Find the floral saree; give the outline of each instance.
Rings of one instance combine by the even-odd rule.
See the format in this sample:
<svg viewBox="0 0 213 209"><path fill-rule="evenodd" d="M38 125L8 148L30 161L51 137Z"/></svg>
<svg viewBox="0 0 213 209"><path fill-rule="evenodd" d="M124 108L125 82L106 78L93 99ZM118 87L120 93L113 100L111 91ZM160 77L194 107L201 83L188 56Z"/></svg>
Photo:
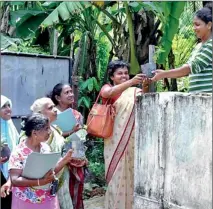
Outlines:
<svg viewBox="0 0 213 209"><path fill-rule="evenodd" d="M115 101L114 105L116 109L116 115L114 124L113 135L109 138L104 140L104 148L105 168L106 178L108 185L105 198L105 209L132 209L133 201L133 189L134 177L133 173L134 169L134 139L135 109L135 95L142 90L134 87L130 87L122 93L120 97Z"/></svg>

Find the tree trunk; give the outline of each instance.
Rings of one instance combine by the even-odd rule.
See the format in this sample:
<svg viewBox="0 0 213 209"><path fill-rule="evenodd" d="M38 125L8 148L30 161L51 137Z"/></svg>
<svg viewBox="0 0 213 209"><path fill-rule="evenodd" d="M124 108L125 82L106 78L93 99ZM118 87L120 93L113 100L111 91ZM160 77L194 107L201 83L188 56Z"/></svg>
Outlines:
<svg viewBox="0 0 213 209"><path fill-rule="evenodd" d="M1 27L0 29L1 33L6 34L7 34L7 33L9 29L9 18L10 6L8 5L5 9L3 5L1 9L2 10L1 13Z"/></svg>
<svg viewBox="0 0 213 209"><path fill-rule="evenodd" d="M168 57L169 67L170 69L174 69L175 67L175 57L173 53L173 50L171 49ZM177 84L177 80L175 79L171 79L171 83L170 90L173 91L178 91Z"/></svg>
<svg viewBox="0 0 213 209"><path fill-rule="evenodd" d="M136 48L136 54L140 65L147 63L148 63L149 51L149 45L156 45L155 36L156 33L152 31L155 29L155 19L154 15L150 12L141 11L139 12L134 14L134 28L135 32Z"/></svg>
<svg viewBox="0 0 213 209"><path fill-rule="evenodd" d="M53 43L53 55L57 56L58 42L58 32L55 28L54 30L54 34Z"/></svg>

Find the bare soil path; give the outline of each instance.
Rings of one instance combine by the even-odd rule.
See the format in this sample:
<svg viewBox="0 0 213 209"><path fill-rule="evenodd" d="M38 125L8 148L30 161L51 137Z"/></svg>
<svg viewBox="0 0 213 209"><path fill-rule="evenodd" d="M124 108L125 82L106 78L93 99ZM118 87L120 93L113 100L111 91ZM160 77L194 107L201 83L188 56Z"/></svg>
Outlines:
<svg viewBox="0 0 213 209"><path fill-rule="evenodd" d="M95 197L84 201L84 208L87 209L104 209L104 196L98 197L100 196L97 196Z"/></svg>

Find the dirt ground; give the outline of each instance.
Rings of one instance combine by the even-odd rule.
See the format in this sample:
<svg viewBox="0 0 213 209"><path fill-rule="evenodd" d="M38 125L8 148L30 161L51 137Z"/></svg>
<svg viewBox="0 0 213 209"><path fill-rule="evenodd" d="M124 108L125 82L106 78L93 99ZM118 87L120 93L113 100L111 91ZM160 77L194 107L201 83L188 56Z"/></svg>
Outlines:
<svg viewBox="0 0 213 209"><path fill-rule="evenodd" d="M100 196L102 197L95 197L84 201L84 208L87 209L104 209L104 196Z"/></svg>

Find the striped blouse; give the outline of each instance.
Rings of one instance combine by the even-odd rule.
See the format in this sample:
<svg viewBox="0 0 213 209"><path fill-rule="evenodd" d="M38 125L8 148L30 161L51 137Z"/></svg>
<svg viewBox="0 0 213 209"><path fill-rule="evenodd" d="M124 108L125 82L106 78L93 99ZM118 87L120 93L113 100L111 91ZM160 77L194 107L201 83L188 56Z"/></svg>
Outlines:
<svg viewBox="0 0 213 209"><path fill-rule="evenodd" d="M189 76L189 91L190 93L194 93L207 92L212 93L212 39L209 39L208 41L203 44L197 52L193 59L190 59L188 62L189 65L191 70L191 74Z"/></svg>

